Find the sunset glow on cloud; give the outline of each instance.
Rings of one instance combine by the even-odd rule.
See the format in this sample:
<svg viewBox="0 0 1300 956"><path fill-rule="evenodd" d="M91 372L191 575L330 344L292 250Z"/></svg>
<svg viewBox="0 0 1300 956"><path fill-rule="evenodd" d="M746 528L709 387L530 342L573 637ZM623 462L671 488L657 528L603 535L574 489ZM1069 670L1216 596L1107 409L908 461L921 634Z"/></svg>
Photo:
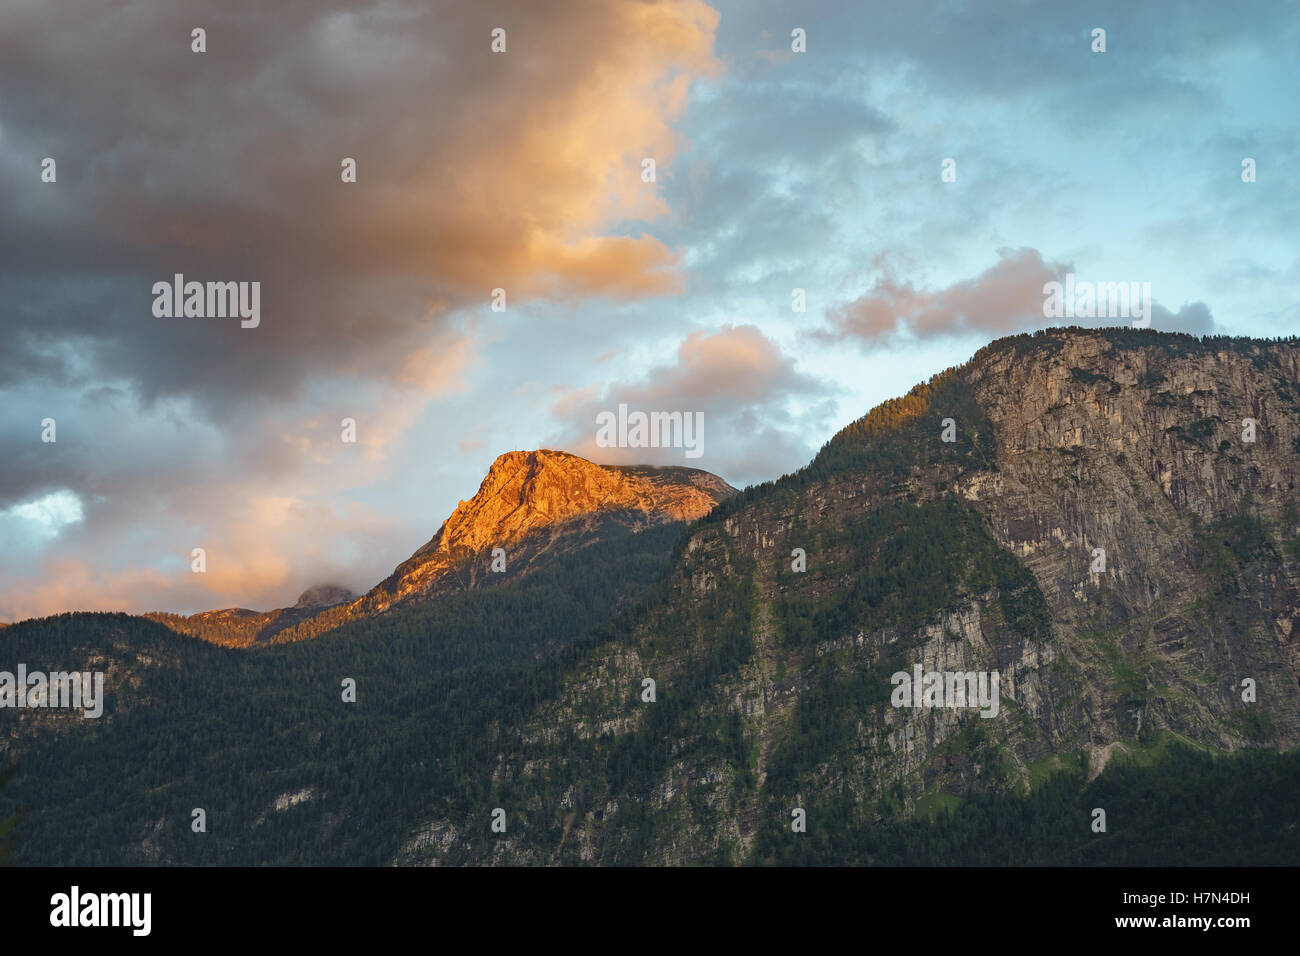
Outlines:
<svg viewBox="0 0 1300 956"><path fill-rule="evenodd" d="M1042 285L1069 272L1101 281L1150 281L1157 329L1273 336L1296 331L1300 250L1293 225L1296 117L1288 93L1255 89L1243 63L1260 63L1296 82L1295 26L1197 1L1203 32L1154 31L1161 4L1102 3L1115 51L1104 65L1088 59L1088 23L1055 4L1029 4L1015 16L843 3L637 2L463 4L450 16L421 3L289 5L264 21L214 1L189 4L20 1L0 13L0 182L0 401L0 621L73 609L167 610L282 606L323 580L364 590L425 542L502 451L554 446L605 463L692 464L743 487L800 467L845 423L1001 335L1044 326ZM703 412L708 440L699 461L683 462L680 449L604 449L596 442L595 415L619 404ZM198 281L259 281L262 321L151 315L151 285L179 274ZM188 48L191 21L208 23L208 52L197 58ZM187 573L193 547L215 556L205 576ZM1240 161L1258 158L1261 189L1242 184ZM792 28L807 27L807 53L790 52ZM1091 71L1066 82L1058 65L1079 61ZM57 158L57 183L40 182L43 158ZM58 32L60 43L23 43L36 30ZM40 441L43 420L57 421L57 443ZM344 158L356 160L356 183L340 179ZM508 32L504 54L489 46L496 27ZM345 419L355 422L356 442L339 441ZM957 179L939 178L951 156Z"/></svg>

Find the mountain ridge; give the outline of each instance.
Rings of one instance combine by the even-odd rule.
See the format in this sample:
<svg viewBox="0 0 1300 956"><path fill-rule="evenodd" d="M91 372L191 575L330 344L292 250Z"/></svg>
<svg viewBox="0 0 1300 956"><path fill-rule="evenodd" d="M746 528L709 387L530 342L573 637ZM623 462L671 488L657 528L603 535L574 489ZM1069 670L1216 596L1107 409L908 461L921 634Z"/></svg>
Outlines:
<svg viewBox="0 0 1300 956"><path fill-rule="evenodd" d="M1210 340L1131 330L1054 330L1000 340L845 427L800 471L728 497L695 522L639 525L638 514L612 507L587 548L582 528L551 551L532 528L506 547L511 570L499 588L470 588L348 621L318 646L201 655L207 666L238 667L238 707L175 664L189 682L177 705L165 655L148 647L142 663L128 618L86 653L137 657L107 670L123 754L145 745L166 756L199 735L221 749L201 775L183 764L177 784L160 767L137 792L116 794L126 826L114 859L245 862L296 860L417 864L615 864L949 862L1149 863L1249 859L1274 832L1295 844L1295 806L1267 782L1294 779L1300 731L1300 340ZM1196 836L1208 815L1145 812L1137 796L1232 778L1219 757L1245 751L1252 793L1233 792L1234 807L1268 807L1266 818ZM890 675L920 666L926 671L1000 673L1000 711L990 719L960 709L895 707ZM585 603L582 633L569 624L571 603L608 563L596 550L643 546L647 531L662 544L634 554L640 588L629 602L621 582L607 577ZM186 841L182 813L217 791L245 824L227 846ZM43 648L48 632L105 626L75 617L18 625L13 639ZM339 710L337 675L360 673L361 703ZM973 826L1005 826L1007 851L993 855ZM1100 805L1113 815L1113 838L1088 831L1089 812ZM174 731L149 715L163 706L193 711ZM272 812L281 794L318 793L305 808ZM304 675L290 705L279 703L285 671ZM337 845L365 824L383 839ZM487 814L506 809L507 833L492 832ZM806 811L807 831L791 831L792 810ZM1191 834L1211 849L1178 855ZM263 755L266 728L274 728L279 750ZM360 759L367 788L351 785ZM1035 849L1048 817L1053 837ZM1201 784L1197 802L1218 800Z"/></svg>
<svg viewBox="0 0 1300 956"><path fill-rule="evenodd" d="M430 820L398 856L404 862L699 862L713 859L848 862L872 827L933 800L965 800L1030 785L1044 767L1081 754L1094 776L1117 749L1142 750L1170 735L1219 752L1262 746L1287 752L1300 745L1300 533L1294 494L1300 475L1300 347L1296 340L1200 339L1145 331L1064 329L1000 340L846 427L803 470L734 495L682 535L658 603L607 631L605 643L565 677L565 689L500 743L499 789L517 802L529 840L493 844L453 815ZM944 709L890 708L890 674L919 664L927 671L1001 672L1003 705L996 721ZM800 849L788 831L792 806L836 821ZM560 839L547 813L559 805L577 809ZM657 681L658 703L645 704L636 691L647 677ZM806 571L791 568L795 548L806 552Z"/></svg>

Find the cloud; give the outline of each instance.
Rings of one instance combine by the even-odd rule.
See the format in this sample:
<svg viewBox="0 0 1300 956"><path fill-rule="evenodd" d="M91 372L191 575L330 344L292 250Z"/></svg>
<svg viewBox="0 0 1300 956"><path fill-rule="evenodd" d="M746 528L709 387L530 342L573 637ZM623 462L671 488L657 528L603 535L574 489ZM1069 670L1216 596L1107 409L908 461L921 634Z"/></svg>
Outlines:
<svg viewBox="0 0 1300 956"><path fill-rule="evenodd" d="M148 518L148 527L126 527L113 516L90 514L66 551L25 555L26 565L6 569L5 579L14 585L0 591L0 620L15 620L68 610L189 611L235 606L265 609L284 605L308 586L334 580L356 589L372 586L401 559L390 546L395 520L362 505L331 502L308 490L302 496L286 496L264 488L222 489L210 487L186 496L176 496L154 512L137 506L134 515ZM205 550L206 572L196 573L191 570L192 548Z"/></svg>
<svg viewBox="0 0 1300 956"><path fill-rule="evenodd" d="M650 450L594 449L594 412L625 404L704 411L705 466L742 485L803 465L838 423L835 402L854 415L969 354L974 340L1042 326L1042 284L1066 263L1091 281L1152 280L1156 329L1217 331L1206 301L1234 332L1283 335L1295 328L1294 178L1293 54L1299 21L1281 0L1258 3L1248 18L1215 0L1189 0L1173 18L1162 3L1104 0L1086 24L1068 6L1043 2L876 6L812 0L797 10L772 0L459 4L400 1L253 4L7 0L0 38L0 442L0 512L67 490L82 503L82 518L49 537L12 515L0 530L22 547L0 546L0 606L57 610L83 600L137 609L280 605L342 567L364 588L421 544L500 450L551 444L610 460L684 460ZM262 325L153 318L150 285L179 271L194 279L261 281ZM221 567L197 581L182 559L196 540L210 542ZM1108 27L1108 53L1089 51L1093 23ZM957 157L960 181L939 183L939 160ZM1244 155L1259 159L1259 183L1239 182ZM792 27L808 29L808 53L788 53ZM40 443L40 421L58 419L59 443ZM338 441L342 418L357 419L358 444ZM193 26L208 28L208 52L189 51ZM43 157L58 159L58 183L39 182ZM508 53L491 53L490 30L507 29ZM357 160L358 182L340 182L342 158ZM507 313L487 309L496 287L507 290ZM806 290L808 312L791 312L793 287ZM642 159L656 159L657 182L642 182Z"/></svg>
<svg viewBox="0 0 1300 956"><path fill-rule="evenodd" d="M339 394L327 384L310 388L299 401L274 403L223 428L193 421L185 405L170 399L142 411L112 390L89 390L99 400L84 403L77 392L47 396L29 389L12 392L11 415L0 427L0 440L18 452L0 475L0 490L20 504L0 513L0 617L55 612L66 608L193 611L231 604L261 608L282 606L307 587L330 579L363 589L381 578L410 551L410 528L393 514L348 500L357 489L391 479L408 430L421 418L429 402L465 392L464 374L473 356L468 338L450 333L431 343L431 355L413 355L424 373L405 383L359 381ZM192 546L209 548L209 573L191 576L187 556ZM58 421L57 443L41 443L39 423L47 413ZM57 529L32 522L36 501L60 505L39 510L47 519L64 519ZM70 593L51 576L76 574L75 605L60 604ZM346 417L356 421L356 443L343 442L341 424Z"/></svg>
<svg viewBox="0 0 1300 956"><path fill-rule="evenodd" d="M113 377L146 399L187 394L214 417L233 404L290 396L305 378L331 375L403 376L407 352L451 312L487 302L494 287L506 288L512 307L536 297L660 295L680 288L679 254L647 230L668 209L657 184L640 179L642 157L667 165L680 147L676 128L691 80L720 69L710 52L718 14L695 0L655 3L469 5L452 16L424 4L278 4L274 16L240 16L214 0L178 10L160 1L110 9L88 1L54 9L24 3L6 11L6 35L58 36L58 42L3 45L0 165L14 199L0 215L1 354L13 379L70 382ZM219 320L156 319L149 313L151 284L177 273L201 280L261 281L263 324L253 331ZM191 25L207 24L208 52L190 51ZM58 182L39 181L43 156L57 158ZM490 52L490 31L507 28L507 53ZM342 158L358 161L357 183L340 182Z"/></svg>
<svg viewBox="0 0 1300 956"><path fill-rule="evenodd" d="M15 548L56 537L65 526L81 522L84 518L82 500L74 493L65 489L49 493L30 501L13 505L0 512L0 541Z"/></svg>
<svg viewBox="0 0 1300 956"><path fill-rule="evenodd" d="M157 0L114 5L75 0L57 7L17 0L6 5L0 52L0 174L7 200L0 209L0 434L7 460L0 472L0 510L66 490L84 503L85 517L33 552L0 554L0 616L77 607L193 610L222 603L275 607L324 575L367 587L409 553L410 521L398 517L404 507L423 516L429 489L399 467L430 407L466 394L486 340L477 323L496 287L505 288L511 316L535 302L628 301L674 293L683 286L681 251L655 231L669 210L662 183L641 181L642 158L654 157L665 177L683 143L678 127L693 81L721 70L712 50L719 15L698 0L441 6L412 2L283 3L259 12L208 0L180 7ZM188 279L261 282L261 325L242 330L237 320L154 318L151 287L178 272ZM177 562L199 541L223 557L199 577ZM383 514L349 500L366 489L392 495ZM58 443L40 443L39 421L58 420ZM191 28L207 29L207 53L191 52ZM357 420L357 444L340 442L340 421ZM491 52L491 30L507 29L507 53ZM343 157L357 160L357 183L341 182ZM57 182L39 179L45 156L57 160Z"/></svg>
<svg viewBox="0 0 1300 956"><path fill-rule="evenodd" d="M975 334L999 336L1060 324L1100 327L1130 324L1131 318L1070 317L1065 323L1044 317L1047 284L1064 282L1071 269L1068 265L1045 262L1037 249L998 249L998 263L976 276L933 291L916 288L912 283L898 279L886 261L879 262L882 273L868 293L828 312L829 329L815 330L813 336L821 341L855 340L863 344L875 344L903 338L926 339ZM1154 300L1151 304L1151 327L1161 330L1203 334L1221 332L1204 303L1191 303L1174 314ZM1139 281L1132 276L1082 276L1075 277L1081 282L1130 284Z"/></svg>
<svg viewBox="0 0 1300 956"><path fill-rule="evenodd" d="M1175 314L1155 301L1152 307L1152 320L1151 327L1161 331L1178 332L1200 336L1205 335L1224 334L1225 330L1215 322L1208 305L1202 302L1195 302L1182 306Z"/></svg>
<svg viewBox="0 0 1300 956"><path fill-rule="evenodd" d="M164 595L170 582L166 575L156 571L135 569L117 570L106 567L91 558L68 558L45 560L40 569L41 573L30 578L21 590L7 591L0 595L0 620L14 621L65 611L81 610L136 611L131 595L145 591Z"/></svg>
<svg viewBox="0 0 1300 956"><path fill-rule="evenodd" d="M802 373L780 347L753 325L725 326L715 331L694 330L679 344L674 361L651 367L644 376L603 386L567 389L551 404L552 415L568 424L549 444L604 464L672 464L703 468L741 485L771 479L805 464L816 449L807 438L820 432L835 409L826 384ZM603 448L596 442L596 415L601 412L616 412L619 404L628 405L628 411L702 413L704 425L703 456L686 459L683 448Z"/></svg>
<svg viewBox="0 0 1300 956"><path fill-rule="evenodd" d="M903 334L919 338L979 331L1004 334L1043 323L1044 283L1063 278L1067 267L1045 263L1036 249L999 249L997 263L973 279L960 281L937 291L923 291L896 277L887 265L869 293L829 311L830 336L873 342Z"/></svg>

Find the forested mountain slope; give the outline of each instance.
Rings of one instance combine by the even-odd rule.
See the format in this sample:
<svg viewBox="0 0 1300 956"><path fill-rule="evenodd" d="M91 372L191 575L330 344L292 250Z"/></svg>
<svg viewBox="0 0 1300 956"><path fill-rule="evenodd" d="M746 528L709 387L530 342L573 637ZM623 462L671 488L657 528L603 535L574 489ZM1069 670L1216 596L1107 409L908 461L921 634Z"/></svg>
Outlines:
<svg viewBox="0 0 1300 956"><path fill-rule="evenodd" d="M436 538L376 591L399 599L311 640L237 651L196 642L140 618L73 614L15 625L0 633L4 660L106 669L110 695L102 721L36 712L5 716L7 752L21 763L0 804L0 819L25 802L16 849L26 862L567 864L814 863L1294 863L1300 856L1300 682L1300 514L1300 343L1070 329L1005 339L845 428L800 472L727 498L692 524L649 521L619 507L561 547L507 548L528 570L489 588L452 589L429 600L399 600L423 591L422 559L442 553ZM896 707L894 674L921 670L999 675L996 708ZM191 809L207 809L208 833L190 832ZM344 679L356 679L357 702L341 702ZM1096 809L1107 811L1107 830L1093 830Z"/></svg>
<svg viewBox="0 0 1300 956"><path fill-rule="evenodd" d="M104 714L99 720L60 710L0 710L0 768L16 760L19 770L1 796L0 821L20 804L30 808L14 834L16 856L27 864L381 864L392 860L405 836L430 808L460 805L490 784L481 771L493 758L497 725L521 720L554 692L554 681L586 631L644 595L683 525L668 523L634 532L626 527L500 587L462 592L349 624L316 640L248 649L216 647L139 617L117 614L69 614L18 623L3 631L0 669L22 660L32 670L98 669L106 673ZM194 809L205 810L207 832L191 831ZM355 703L344 702L344 680L355 681Z"/></svg>
<svg viewBox="0 0 1300 956"><path fill-rule="evenodd" d="M538 862L865 861L873 839L907 816L980 795L1013 794L1080 760L1093 776L1116 754L1166 753L1171 740L1216 752L1294 749L1300 738L1296 481L1300 474L1300 350L1295 341L1204 340L1155 332L1056 330L1004 340L844 429L804 471L731 498L688 532L655 601L603 632L603 642L526 724L501 730L491 797L465 815L434 814L398 859L429 862ZM943 672L999 672L1001 708L991 720L970 709L893 707L891 675L916 667ZM486 829L486 813L508 807L515 828L502 836ZM793 811L806 813L807 833L792 831ZM656 700L643 698L644 680L655 680Z"/></svg>

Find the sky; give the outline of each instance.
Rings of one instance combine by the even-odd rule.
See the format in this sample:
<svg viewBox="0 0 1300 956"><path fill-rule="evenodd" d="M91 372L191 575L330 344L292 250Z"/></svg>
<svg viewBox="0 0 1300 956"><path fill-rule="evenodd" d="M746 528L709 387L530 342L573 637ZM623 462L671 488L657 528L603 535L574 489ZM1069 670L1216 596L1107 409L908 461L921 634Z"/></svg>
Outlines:
<svg viewBox="0 0 1300 956"><path fill-rule="evenodd" d="M1276 337L1300 331L1300 142L1294 96L1300 88L1300 9L1290 0L1152 2L715 2L218 2L0 0L0 622L70 610L176 611L287 606L308 586L330 582L365 591L424 543L504 451L550 447L605 462L693 465L743 487L798 469L841 427L1000 336L1045 326L1043 285L1073 272L1081 281L1151 283L1153 329ZM704 414L702 454L687 460L682 448L604 448L597 443L596 415L619 407ZM156 315L154 285L185 280L260 283L260 319ZM206 550L206 573L191 572L194 547Z"/></svg>

